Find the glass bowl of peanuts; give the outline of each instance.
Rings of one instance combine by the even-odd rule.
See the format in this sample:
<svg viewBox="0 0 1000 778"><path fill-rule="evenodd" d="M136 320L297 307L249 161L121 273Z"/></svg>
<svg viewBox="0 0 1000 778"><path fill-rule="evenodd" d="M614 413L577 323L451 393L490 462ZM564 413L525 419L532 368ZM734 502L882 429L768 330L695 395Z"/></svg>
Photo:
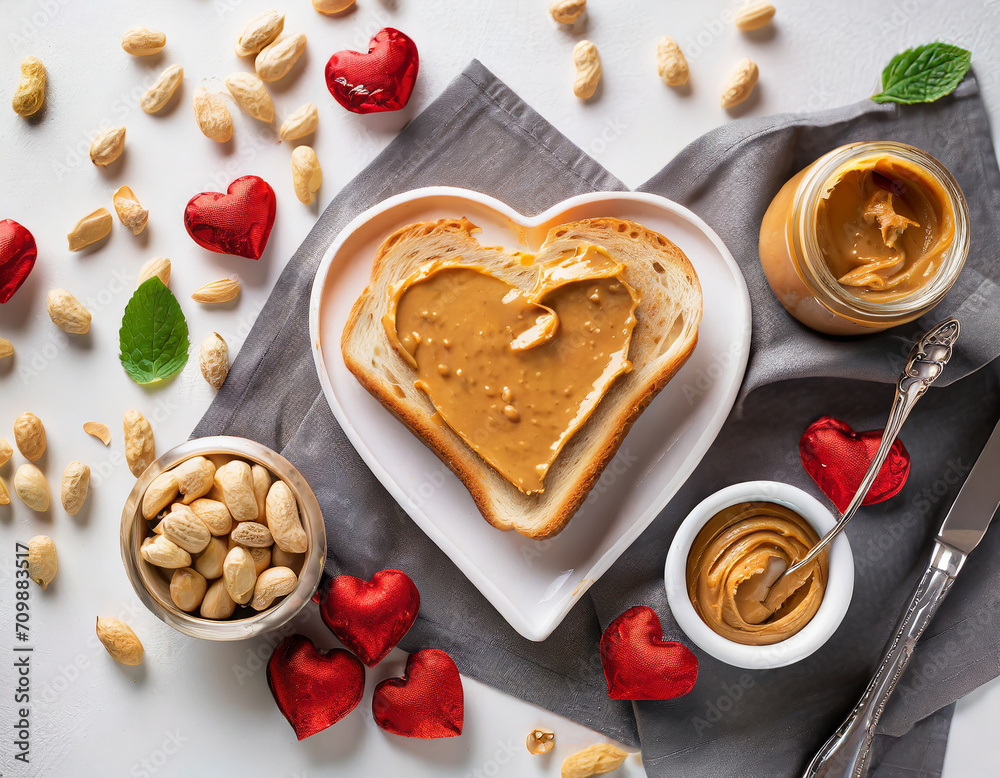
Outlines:
<svg viewBox="0 0 1000 778"><path fill-rule="evenodd" d="M142 473L127 499L121 519L121 552L126 571L139 599L161 620L182 633L199 638L223 641L246 639L284 625L306 605L318 588L326 556L325 527L320 506L304 478L286 459L263 445L242 437L214 436L186 441L160 456Z"/></svg>

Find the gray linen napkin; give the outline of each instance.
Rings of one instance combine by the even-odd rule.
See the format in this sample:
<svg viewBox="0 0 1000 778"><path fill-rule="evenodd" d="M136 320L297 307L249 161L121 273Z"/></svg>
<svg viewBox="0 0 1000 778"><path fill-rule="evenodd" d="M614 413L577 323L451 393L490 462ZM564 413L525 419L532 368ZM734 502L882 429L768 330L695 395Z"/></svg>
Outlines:
<svg viewBox="0 0 1000 778"><path fill-rule="evenodd" d="M1000 175L976 81L970 76L952 96L929 106L903 107L865 102L816 114L776 116L730 123L694 142L642 188L690 206L720 234L742 268L752 299L753 329L751 357L738 409L687 484L632 548L590 592L603 624L619 613L623 603L653 602L664 621L672 624L661 579L663 559L677 525L694 505L714 490L739 481L770 478L795 484L826 500L799 463L798 440L805 428L820 415L834 415L860 431L883 427L892 400L894 384L915 336L949 314L957 315L963 326L960 349L942 377L950 386L930 392L907 423L901 436L913 459L906 488L890 501L863 509L847 531L855 555L856 581L852 607L839 632L816 655L787 669L755 673L737 670L699 653L702 669L695 690L680 701L636 705L645 763L652 774L685 774L730 760L741 775L794 774L847 714L873 673L884 644L927 562L930 541L1000 414L996 364L969 375L1000 354L1000 271L993 252L999 238ZM789 317L772 294L760 267L756 240L764 210L782 183L811 161L843 143L878 139L906 141L936 156L954 173L969 201L973 246L958 284L941 305L919 322L878 335L849 339L820 336ZM993 533L977 549L923 640L886 713L879 732L899 736L925 717L1000 674L996 645L1000 631L1000 535ZM940 769L946 737L930 738L925 733L891 749L896 766L908 752L917 775Z"/></svg>
<svg viewBox="0 0 1000 778"><path fill-rule="evenodd" d="M675 630L663 596L662 563L673 529L691 505L714 489L743 478L766 477L809 486L797 462L798 435L816 416L831 412L861 429L880 426L892 395L888 387L854 381L819 381L808 376L834 375L890 381L898 366L885 353L905 353L910 332L848 343L787 329L783 310L762 315L767 303L749 236L772 193L810 151L794 144L812 128L832 146L847 140L855 122L873 114L884 124L874 136L907 138L904 129L917 123L937 124L940 138L950 122L967 129L986 125L971 78L956 97L924 113L896 114L892 108L869 111L870 104L797 120L781 117L732 123L687 151L647 186L668 192L700 211L728 242L748 277L755 314L754 349L746 386L764 388L745 397L742 417L732 419L691 481L646 533L543 644L534 644L518 636L387 495L337 427L316 379L308 341L308 296L315 268L334 235L358 212L396 192L431 184L449 184L485 191L530 215L578 192L624 188L475 61L331 204L289 263L242 349L219 395L193 435L236 434L254 438L282 452L305 474L323 507L330 539L327 572L368 576L383 567L397 567L412 575L422 594L421 616L401 645L408 650L434 645L450 652L464 673L634 745L640 735L649 774L774 775L794 773L842 715L861 688L920 565L932 523L951 499L998 411L996 377L988 370L927 398L903 434L914 456L913 474L903 495L866 511L851 534L859 569L859 587L845 625L817 658L781 671L753 674L742 693L745 674L704 657L696 691L683 700L634 706L607 698L596 645L603 627L630 604L654 605L668 632ZM977 665L998 628L989 570L964 573L935 625L943 656L970 617L980 626L962 646L960 682L923 672L900 716L887 718L895 735L999 671ZM926 722L904 739L880 746L885 774L925 762L911 774L931 775L940 767L949 713ZM988 134L973 138L966 152L980 160L978 170L959 170L935 143L918 143L944 159L970 195L996 198L996 169ZM952 380L994 358L1000 347L961 314L969 331L948 375ZM744 220L725 218L709 206L718 169L721 191L738 192ZM730 149L774 136L774 159L761 150L739 177ZM967 291L957 290L945 303L957 307L973 295L996 295L984 266ZM975 211L974 241L996 225ZM686 167L697 165L699 185L687 185ZM989 549L981 549L969 564L988 565ZM917 656L936 667L932 649ZM709 716L709 729L694 725Z"/></svg>

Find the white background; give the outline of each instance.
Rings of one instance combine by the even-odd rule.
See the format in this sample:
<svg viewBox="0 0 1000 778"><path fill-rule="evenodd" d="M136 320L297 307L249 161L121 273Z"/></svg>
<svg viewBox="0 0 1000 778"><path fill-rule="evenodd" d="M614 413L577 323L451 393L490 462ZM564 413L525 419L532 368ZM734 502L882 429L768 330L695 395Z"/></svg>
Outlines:
<svg viewBox="0 0 1000 778"><path fill-rule="evenodd" d="M133 480L122 458L122 411L139 407L155 425L158 453L185 439L214 394L197 371L197 345L212 329L222 333L235 354L282 268L327 202L475 56L630 187L644 182L692 139L731 118L717 105L722 82L737 58L750 55L760 64L761 80L754 97L732 115L820 109L865 98L875 90L881 68L899 49L940 38L971 48L997 135L1000 5L996 0L780 2L775 27L752 37L739 33L728 21L735 3L593 0L582 32L560 28L546 15L545 0L361 0L356 11L340 18L321 17L303 0L275 6L287 14L286 30L308 32L308 51L289 77L271 88L280 119L308 100L320 106L320 128L313 142L326 175L318 204L305 208L292 195L288 144L232 106L236 127L233 142L219 146L200 135L189 102L196 86L222 89L221 77L250 67L231 47L245 21L272 5L268 0L158 0L141 3L3 0L0 13L0 215L28 226L37 240L40 260L27 284L0 311L0 334L14 342L18 354L0 369L0 436L11 439L11 423L22 410L33 410L46 424L49 446L42 464L55 491L66 463L84 460L94 472L88 505L73 519L56 506L40 517L17 502L0 510L0 765L3 775L175 775L516 776L555 775L563 757L601 738L576 725L466 679L466 734L451 741L421 742L388 736L370 722L370 688L403 668L401 651L369 675L367 699L340 724L299 744L269 697L262 667L271 643L211 644L177 635L144 610L129 585L119 559L119 512ZM141 264L156 254L173 260L172 286L189 318L194 356L180 376L158 389L139 388L126 377L117 360L118 323ZM411 34L421 51L421 72L411 104L401 113L362 118L343 111L324 89L323 66L331 52L364 47L369 36L387 24ZM265 178L278 193L278 218L261 262L207 253L191 242L182 225L183 206L191 196L251 172ZM31 589L32 674L31 765L27 768L11 759L14 543L42 532L59 545L60 575L47 592ZM961 702L954 722L946 776L995 774L1000 690L995 683ZM78 219L101 205L111 209L111 193L124 183L132 187L150 214L149 228L137 239L117 223L107 244L81 255L68 253L64 236ZM41 57L50 73L46 112L25 122L5 107L17 81L17 63L28 54ZM138 671L112 663L93 635L96 614L121 616L133 626L146 646L146 661ZM570 51L582 34L598 44L606 72L598 97L584 105L572 97ZM45 315L45 293L55 286L70 289L95 315L90 336L65 336ZM687 53L693 76L689 94L667 89L654 73L656 40L670 33ZM181 96L162 116L146 116L137 100L159 71L175 62L186 67ZM103 126L127 125L127 150L121 161L102 171L87 160L88 140ZM236 304L210 310L188 299L195 287L235 271L245 286ZM139 23L166 31L168 47L157 57L133 59L118 47L122 31ZM549 758L530 758L522 747L527 731L538 724L555 729L559 746ZM107 449L80 429L88 419L108 422L115 438ZM325 647L336 643L312 612L300 627ZM631 757L619 775L642 775L639 757ZM22 457L0 469L8 483Z"/></svg>

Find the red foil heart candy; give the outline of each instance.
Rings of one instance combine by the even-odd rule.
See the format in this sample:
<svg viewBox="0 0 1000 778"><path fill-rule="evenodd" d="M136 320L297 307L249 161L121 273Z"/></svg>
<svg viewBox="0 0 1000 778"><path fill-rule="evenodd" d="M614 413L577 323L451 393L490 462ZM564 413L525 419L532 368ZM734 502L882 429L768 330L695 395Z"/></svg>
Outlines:
<svg viewBox="0 0 1000 778"><path fill-rule="evenodd" d="M235 255L257 260L263 253L275 220L276 202L274 191L263 179L251 175L239 178L232 182L225 194L217 192L203 192L192 198L185 207L184 220L185 226L192 239L201 246L213 252Z"/></svg>
<svg viewBox="0 0 1000 778"><path fill-rule="evenodd" d="M638 700L666 700L685 695L694 687L698 671L698 661L695 655L682 643L663 641L661 622L655 612L647 606L637 606L628 610L615 619L603 633L600 643L601 660L611 699Z"/></svg>
<svg viewBox="0 0 1000 778"><path fill-rule="evenodd" d="M809 426L800 439L799 450L803 467L842 513L847 508L857 491L882 439L882 430L856 433L847 423L825 415ZM900 440L896 439L885 462L862 504L868 505L884 501L898 494L905 484L910 470L910 456Z"/></svg>
<svg viewBox="0 0 1000 778"><path fill-rule="evenodd" d="M302 740L331 726L352 711L361 699L364 689L365 671L358 659L344 649L334 649L328 652L319 651L308 637L297 634L285 638L274 650L267 666L267 681L279 709L295 730L298 739Z"/></svg>
<svg viewBox="0 0 1000 778"><path fill-rule="evenodd" d="M378 725L386 731L402 736L428 739L460 736L462 732L464 719L464 699L461 678L454 662L446 652L436 649L424 649L408 657L404 677L387 679L376 685L372 702L373 717Z"/></svg>
<svg viewBox="0 0 1000 778"><path fill-rule="evenodd" d="M419 58L415 43L401 31L386 27L371 37L368 53L345 51L334 53L326 65L325 76L328 89L336 100L347 110L361 114L399 110L407 104L418 74Z"/></svg>
<svg viewBox="0 0 1000 778"><path fill-rule="evenodd" d="M419 610L420 600L417 588L406 574L397 570L384 570L375 574L369 582L349 575L342 575L331 579L320 600L320 612L324 621L334 634L369 667L373 667L386 656L412 626Z"/></svg>
<svg viewBox="0 0 1000 778"><path fill-rule="evenodd" d="M24 227L12 219L0 220L0 304L7 302L25 281L33 268L37 257L37 248L33 235Z"/></svg>

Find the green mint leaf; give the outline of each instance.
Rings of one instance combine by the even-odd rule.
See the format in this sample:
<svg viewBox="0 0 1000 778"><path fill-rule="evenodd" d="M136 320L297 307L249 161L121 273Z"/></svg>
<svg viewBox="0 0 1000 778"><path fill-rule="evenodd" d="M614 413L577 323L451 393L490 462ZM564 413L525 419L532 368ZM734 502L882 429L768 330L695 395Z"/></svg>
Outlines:
<svg viewBox="0 0 1000 778"><path fill-rule="evenodd" d="M189 340L186 320L175 297L158 277L154 276L139 286L125 307L120 333L120 360L126 372L136 383L145 384L157 382L169 377L181 370L188 358Z"/></svg>
<svg viewBox="0 0 1000 778"><path fill-rule="evenodd" d="M882 73L882 91L870 98L877 103L893 102L907 104L932 102L951 93L963 79L971 64L971 51L941 41L906 50L892 59Z"/></svg>

